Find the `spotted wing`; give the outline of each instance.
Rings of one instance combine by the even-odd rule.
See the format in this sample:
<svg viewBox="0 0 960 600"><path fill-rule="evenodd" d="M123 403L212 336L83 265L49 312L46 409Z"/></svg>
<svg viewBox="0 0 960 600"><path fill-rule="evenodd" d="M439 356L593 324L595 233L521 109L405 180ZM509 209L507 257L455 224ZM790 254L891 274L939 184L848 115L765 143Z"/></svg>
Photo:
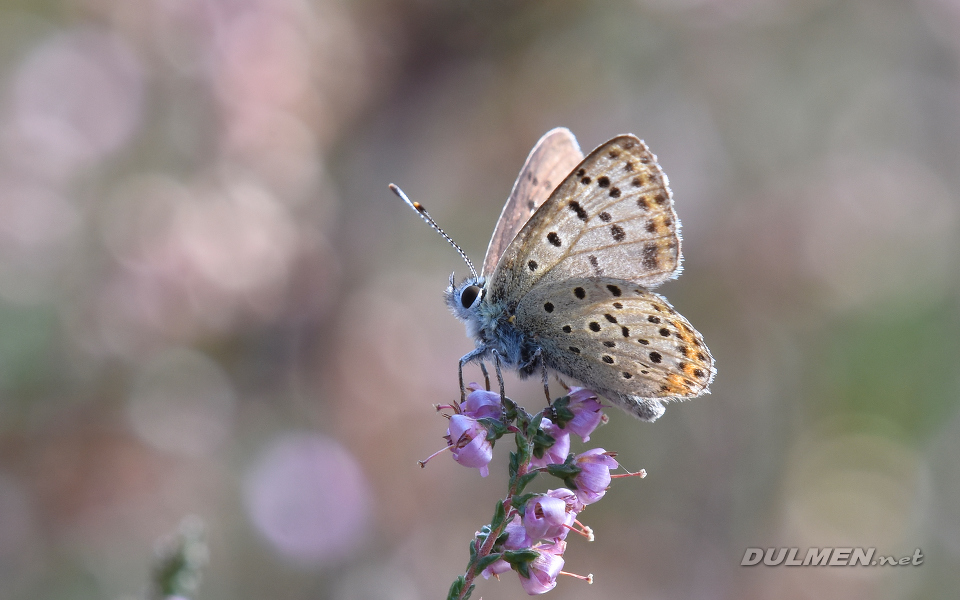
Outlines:
<svg viewBox="0 0 960 600"><path fill-rule="evenodd" d="M573 134L567 128L555 128L544 135L533 148L519 174L494 230L484 261L482 273L491 274L504 251L520 229L535 212L546 200L559 183L582 161L583 155Z"/></svg>
<svg viewBox="0 0 960 600"><path fill-rule="evenodd" d="M515 326L526 334L538 340L544 360L549 368L575 379L644 420L655 420L664 411L659 401L692 398L706 393L715 373L714 361L701 336L664 298L627 281L610 278L578 278L535 286L517 306Z"/></svg>
<svg viewBox="0 0 960 600"><path fill-rule="evenodd" d="M632 281L649 289L679 274L681 258L680 228L666 176L645 144L633 135L621 135L598 147L571 172L529 220L506 250L491 278L489 289L494 302L505 300L511 309L522 296L535 285L575 277L609 277Z"/></svg>

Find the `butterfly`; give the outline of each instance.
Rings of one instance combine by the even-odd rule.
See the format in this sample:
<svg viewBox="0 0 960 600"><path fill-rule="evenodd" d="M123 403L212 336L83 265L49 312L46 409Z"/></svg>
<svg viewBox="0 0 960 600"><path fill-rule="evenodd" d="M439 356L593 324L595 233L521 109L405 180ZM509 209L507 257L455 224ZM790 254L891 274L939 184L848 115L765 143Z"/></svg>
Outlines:
<svg viewBox="0 0 960 600"><path fill-rule="evenodd" d="M573 134L563 127L546 132L528 156L497 223L479 274L462 249L438 226L419 203L412 202L394 185L389 186L460 252L472 274L458 285L452 274L445 295L446 302L477 346L459 360L460 388L463 395L463 365L478 361L486 378L485 360L494 361L503 396L501 363L517 370L522 378L541 372L548 399L548 370L577 381L644 421L654 421L664 413L664 402L696 397L708 392L716 371L713 358L698 331L652 288L679 275L682 261L680 227L667 177L644 142L629 134L614 137L584 157Z"/></svg>

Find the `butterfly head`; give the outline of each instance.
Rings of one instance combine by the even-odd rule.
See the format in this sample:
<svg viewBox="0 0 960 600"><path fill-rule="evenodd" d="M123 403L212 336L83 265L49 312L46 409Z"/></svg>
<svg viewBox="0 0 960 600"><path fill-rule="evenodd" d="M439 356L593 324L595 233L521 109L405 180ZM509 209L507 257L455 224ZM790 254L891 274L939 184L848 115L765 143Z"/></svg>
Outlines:
<svg viewBox="0 0 960 600"><path fill-rule="evenodd" d="M449 286L445 289L445 297L447 305L458 319L468 323L476 318L479 307L486 294L485 279L481 277L469 277L459 284L455 283L455 276L451 273Z"/></svg>

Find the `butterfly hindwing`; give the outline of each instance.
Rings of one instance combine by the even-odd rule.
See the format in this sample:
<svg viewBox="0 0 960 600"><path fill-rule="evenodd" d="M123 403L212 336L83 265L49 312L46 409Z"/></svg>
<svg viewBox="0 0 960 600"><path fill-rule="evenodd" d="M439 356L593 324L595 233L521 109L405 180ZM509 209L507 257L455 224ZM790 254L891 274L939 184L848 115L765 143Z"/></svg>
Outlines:
<svg viewBox="0 0 960 600"><path fill-rule="evenodd" d="M481 273L488 274L492 273L504 251L515 237L518 231L547 199L560 182L582 161L583 155L575 138L569 130L561 127L547 132L533 148L520 172L497 223L486 253Z"/></svg>
<svg viewBox="0 0 960 600"><path fill-rule="evenodd" d="M495 301L520 298L536 285L577 277L606 277L627 280L648 288L655 286L679 273L681 257L679 226L667 178L644 143L632 135L621 135L600 146L574 168L543 205L529 220L506 250L491 278L490 292Z"/></svg>
<svg viewBox="0 0 960 600"><path fill-rule="evenodd" d="M646 398L679 399L696 397L706 392L715 372L713 359L700 334L662 297L630 282L611 278L573 278L558 282L538 284L517 305L515 325L524 333L537 339L548 367L580 381L587 387L630 408L636 400Z"/></svg>

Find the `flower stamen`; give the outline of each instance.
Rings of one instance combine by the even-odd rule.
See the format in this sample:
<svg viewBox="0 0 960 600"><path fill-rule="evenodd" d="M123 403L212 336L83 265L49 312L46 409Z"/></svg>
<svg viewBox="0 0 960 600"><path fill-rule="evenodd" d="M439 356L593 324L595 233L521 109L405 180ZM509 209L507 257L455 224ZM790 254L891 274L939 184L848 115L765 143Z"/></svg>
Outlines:
<svg viewBox="0 0 960 600"><path fill-rule="evenodd" d="M453 449L453 445L448 445L427 457L426 459L417 461L421 468L425 468L427 462L443 452L449 450Z"/></svg>
<svg viewBox="0 0 960 600"><path fill-rule="evenodd" d="M564 575L568 576L585 581L588 584L592 584L594 581L594 575L591 573L586 576L576 574L563 571L559 571L559 575Z"/></svg>

